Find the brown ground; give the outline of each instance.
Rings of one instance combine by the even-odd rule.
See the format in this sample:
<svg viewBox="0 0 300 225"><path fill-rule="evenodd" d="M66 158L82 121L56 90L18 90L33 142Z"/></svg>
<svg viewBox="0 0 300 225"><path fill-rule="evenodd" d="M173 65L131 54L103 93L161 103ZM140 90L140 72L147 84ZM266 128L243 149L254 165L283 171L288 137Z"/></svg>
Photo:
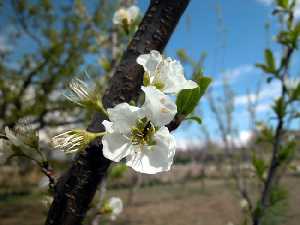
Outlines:
<svg viewBox="0 0 300 225"><path fill-rule="evenodd" d="M135 196L135 201L134 205L126 208L124 213L112 224L119 225L188 225L225 225L230 221L236 224L240 224L242 218L242 214L239 205L239 198L228 185L225 185L223 180L207 180L205 191L201 187L201 182L197 181L193 181L188 183L184 186L180 184L170 185L158 185L139 189ZM42 206L40 202L40 197L37 193L33 195L7 199L0 202L0 225L42 225L45 217L46 210ZM290 178L285 182L290 192L289 206L289 214L288 212L289 221L287 225L300 225L300 178ZM116 190L108 193L108 196L120 196L126 203L126 197L129 190Z"/></svg>

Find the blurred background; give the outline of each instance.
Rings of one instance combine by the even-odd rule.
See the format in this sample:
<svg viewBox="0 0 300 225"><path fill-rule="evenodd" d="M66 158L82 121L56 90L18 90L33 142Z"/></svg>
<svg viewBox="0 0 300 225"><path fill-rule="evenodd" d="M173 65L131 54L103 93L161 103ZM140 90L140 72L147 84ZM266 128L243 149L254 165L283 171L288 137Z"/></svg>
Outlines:
<svg viewBox="0 0 300 225"><path fill-rule="evenodd" d="M277 35L283 28L284 22L272 14L275 4L273 0L212 0L200 1L192 0L173 34L163 54L182 61L186 76L191 79L204 74L213 78L212 84L194 113L202 118L202 125L186 121L174 132L177 143L177 150L172 171L154 175L141 175L122 165L112 166L105 184L100 187L95 202L105 188L107 196L119 196L124 202L124 211L115 221L105 220L101 224L163 225L167 224L222 225L248 224L251 213L243 192L247 192L254 205L262 187L258 177L257 155L267 163L272 153L272 146L261 141L262 137L277 124L272 104L281 95L281 82L273 80L254 64L264 62L264 48L272 49L275 61L279 63L283 47L275 41ZM12 126L25 119L39 132L40 143L57 176L69 167L73 156L52 150L48 139L61 132L76 127L86 127L92 114L73 104L64 97L71 78L89 76L95 83L100 96L103 93L118 61L135 31L135 26L127 32L113 24L113 15L121 7L127 7L135 4L141 9L135 25L139 23L149 4L148 0L131 1L127 0L0 0L0 132L4 131L5 126ZM0 225L38 225L44 223L49 205L46 199L48 180L39 170L33 162L20 157L8 160L0 151ZM300 220L300 169L299 146L300 140L299 119L286 122L284 141L292 138L296 144L296 150L293 159L285 169L282 178L285 196L278 207L272 211L264 224L277 225L275 224L298 225ZM298 83L300 71L299 51L296 50L289 69L294 83ZM297 0L294 11L295 21L300 20L300 2ZM85 224L96 225L92 209L88 214ZM266 176L266 168L261 175Z"/></svg>

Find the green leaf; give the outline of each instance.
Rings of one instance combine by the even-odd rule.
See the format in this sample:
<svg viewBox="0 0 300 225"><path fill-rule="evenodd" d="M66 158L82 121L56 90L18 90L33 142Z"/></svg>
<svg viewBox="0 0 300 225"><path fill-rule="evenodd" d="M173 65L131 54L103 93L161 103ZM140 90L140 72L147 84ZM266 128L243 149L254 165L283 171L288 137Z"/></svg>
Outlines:
<svg viewBox="0 0 300 225"><path fill-rule="evenodd" d="M200 93L201 97L204 95L207 89L212 81L213 80L209 77L206 77L202 76L200 77L195 81L198 83L198 84L200 88Z"/></svg>
<svg viewBox="0 0 300 225"><path fill-rule="evenodd" d="M286 106L282 97L278 98L276 101L275 99L275 103L273 107L272 107L274 111L278 117L279 118L283 118L285 116L286 110Z"/></svg>
<svg viewBox="0 0 300 225"><path fill-rule="evenodd" d="M289 0L277 0L277 5L285 9L288 9L289 5Z"/></svg>
<svg viewBox="0 0 300 225"><path fill-rule="evenodd" d="M201 92L200 87L198 87L194 89L187 89L180 91L180 92L177 97L176 101L177 109L178 114L188 115L188 114L192 113L195 108L197 105L201 97Z"/></svg>
<svg viewBox="0 0 300 225"><path fill-rule="evenodd" d="M281 148L279 153L278 157L281 162L284 161L285 161L291 158L294 154L296 150L296 145L295 141L289 141L286 145Z"/></svg>
<svg viewBox="0 0 300 225"><path fill-rule="evenodd" d="M109 175L112 178L121 178L127 170L127 166L125 164L119 163L121 164L118 164L112 167L110 172Z"/></svg>
<svg viewBox="0 0 300 225"><path fill-rule="evenodd" d="M193 112L194 110L198 104L200 99L204 94L212 80L208 77L199 77L196 82L200 85L196 88L192 89L187 89L180 91L178 95L176 100L177 110L178 114L187 115Z"/></svg>
<svg viewBox="0 0 300 225"><path fill-rule="evenodd" d="M270 68L264 64L259 64L258 62L255 66L261 69L266 73L272 73L275 71L270 70Z"/></svg>
<svg viewBox="0 0 300 225"><path fill-rule="evenodd" d="M258 177L259 178L263 181L264 179L264 174L267 168L267 167L264 160L263 159L259 159L257 158L255 153L253 153L252 158L252 163L255 169L256 173L256 174Z"/></svg>
<svg viewBox="0 0 300 225"><path fill-rule="evenodd" d="M290 97L292 101L299 100L300 98L300 82L295 89L291 90L291 97Z"/></svg>
<svg viewBox="0 0 300 225"><path fill-rule="evenodd" d="M198 116L189 116L191 117L186 117L185 120L194 120L195 121L199 124L203 123L202 122L202 119Z"/></svg>
<svg viewBox="0 0 300 225"><path fill-rule="evenodd" d="M272 51L270 49L266 49L265 52L265 62L269 70L273 73L276 71L276 65L274 57Z"/></svg>

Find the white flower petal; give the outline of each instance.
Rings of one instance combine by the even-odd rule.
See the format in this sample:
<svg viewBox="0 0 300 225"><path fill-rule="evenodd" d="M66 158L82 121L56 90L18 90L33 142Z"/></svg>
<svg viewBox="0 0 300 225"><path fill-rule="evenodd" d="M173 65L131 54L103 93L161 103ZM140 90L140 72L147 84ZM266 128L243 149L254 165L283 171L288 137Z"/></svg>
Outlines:
<svg viewBox="0 0 300 225"><path fill-rule="evenodd" d="M159 127L163 126L167 124L172 121L177 112L177 108L175 103L167 96L157 89L151 86L146 87L142 86L142 89L145 93L145 101L143 106L142 107L147 118L155 125Z"/></svg>
<svg viewBox="0 0 300 225"><path fill-rule="evenodd" d="M117 25L119 24L123 24L122 23L124 19L127 20L128 16L128 14L125 8L121 7L123 8L121 8L114 13L113 19L113 23Z"/></svg>
<svg viewBox="0 0 300 225"><path fill-rule="evenodd" d="M136 122L138 118L142 118L143 116L142 111L137 107L131 106L127 103L121 103L112 108L107 109L110 121L113 122L112 129L119 132L125 134L130 132L132 127L136 125Z"/></svg>
<svg viewBox="0 0 300 225"><path fill-rule="evenodd" d="M102 140L103 148L103 155L107 158L113 161L118 162L123 158L125 157L133 151L133 147L129 140L126 137L119 133L110 133L112 134L107 134L103 136Z"/></svg>
<svg viewBox="0 0 300 225"><path fill-rule="evenodd" d="M170 170L173 160L175 153L176 146L174 137L171 135L166 127L163 127L155 133L154 139L157 143L155 145L136 152L135 154L127 156L126 159L127 160L126 165L131 167L138 172L150 174L154 174L159 172L166 171Z"/></svg>
<svg viewBox="0 0 300 225"><path fill-rule="evenodd" d="M112 197L112 199L111 197L108 203L111 208L113 212L113 214L117 215L121 213L123 210L123 204L121 199L116 197Z"/></svg>
<svg viewBox="0 0 300 225"><path fill-rule="evenodd" d="M139 14L140 10L138 6L134 5L133 5L131 6L127 9L127 10L130 20L130 22L134 21L137 17Z"/></svg>
<svg viewBox="0 0 300 225"><path fill-rule="evenodd" d="M183 89L193 89L198 87L198 84L195 82L191 80L187 80L187 81L184 85Z"/></svg>
<svg viewBox="0 0 300 225"><path fill-rule="evenodd" d="M113 123L109 121L105 120L102 122L102 123L105 128L106 132L111 133L115 132L114 131L112 125L113 127Z"/></svg>
<svg viewBox="0 0 300 225"><path fill-rule="evenodd" d="M160 82L164 84L163 92L166 93L172 93L176 94L183 89L192 89L197 87L197 83L193 81L187 80L185 79L184 74L183 68L179 61L173 60L169 58L164 61L164 63L160 69L160 75L158 78Z"/></svg>
<svg viewBox="0 0 300 225"><path fill-rule="evenodd" d="M156 50L152 50L149 54L144 54L140 55L137 59L137 63L143 66L145 71L149 74L150 78L151 83L156 73L156 70L159 64L162 62L163 58L161 54L157 51Z"/></svg>

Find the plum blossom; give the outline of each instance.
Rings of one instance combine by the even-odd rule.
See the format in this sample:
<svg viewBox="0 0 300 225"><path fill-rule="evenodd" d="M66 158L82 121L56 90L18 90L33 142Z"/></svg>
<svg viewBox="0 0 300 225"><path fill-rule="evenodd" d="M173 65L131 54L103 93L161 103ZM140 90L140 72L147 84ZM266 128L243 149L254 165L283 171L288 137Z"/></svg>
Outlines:
<svg viewBox="0 0 300 225"><path fill-rule="evenodd" d="M133 5L129 7L122 7L117 10L114 14L113 19L113 23L117 25L129 25L133 23L137 18L139 14L140 11L138 7L134 5Z"/></svg>
<svg viewBox="0 0 300 225"><path fill-rule="evenodd" d="M123 203L121 199L117 197L111 197L108 201L105 207L110 214L110 216L111 220L115 220L118 215L123 211Z"/></svg>
<svg viewBox="0 0 300 225"><path fill-rule="evenodd" d="M165 95L155 88L150 86L151 87L142 87L142 89L145 93L145 104L140 108L124 103L119 104L114 107L107 110L110 121L103 120L103 124L107 133L102 137L103 149L103 153L105 157L113 161L117 162L126 157L126 165L141 173L153 174L164 171L168 171L172 164L175 151L175 140L165 125L169 123L174 117L177 111L176 105Z"/></svg>
<svg viewBox="0 0 300 225"><path fill-rule="evenodd" d="M296 89L300 82L300 80L297 78L290 78L286 77L284 80L284 85L289 89Z"/></svg>
<svg viewBox="0 0 300 225"><path fill-rule="evenodd" d="M179 93L183 89L193 89L199 86L193 80L186 80L184 76L184 71L182 66L179 61L173 60L169 57L165 59L157 50L153 50L148 54L144 54L140 55L137 59L137 63L143 66L144 70L145 70L144 83L145 86L154 86L158 89L167 94L175 94Z"/></svg>
<svg viewBox="0 0 300 225"><path fill-rule="evenodd" d="M248 205L248 203L246 199L242 199L241 201L240 199L240 207L243 209L247 209Z"/></svg>

